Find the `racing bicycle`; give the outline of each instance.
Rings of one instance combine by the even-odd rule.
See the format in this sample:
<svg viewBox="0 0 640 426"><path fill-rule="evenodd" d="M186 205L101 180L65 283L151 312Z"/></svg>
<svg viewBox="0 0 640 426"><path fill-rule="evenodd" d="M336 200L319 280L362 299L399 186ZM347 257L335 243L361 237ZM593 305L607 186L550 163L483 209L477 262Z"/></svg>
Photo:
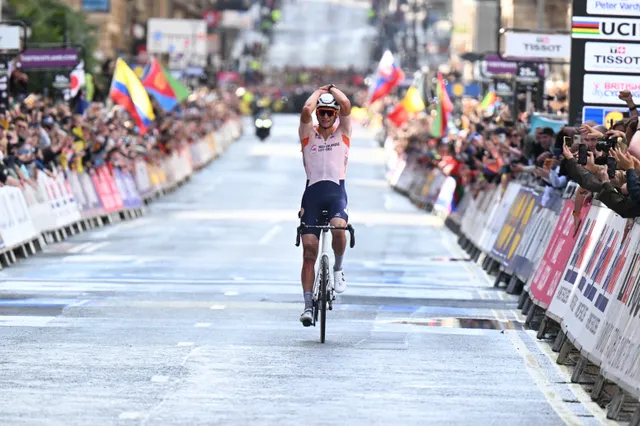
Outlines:
<svg viewBox="0 0 640 426"><path fill-rule="evenodd" d="M329 242L328 234L330 230L345 230L349 232L350 236L350 246L352 249L355 245L355 232L353 227L349 224L345 227L337 227L329 224L328 211L323 210L319 225L307 225L302 221L297 229L296 246L300 245L301 237L303 230L310 228L321 229L319 246L320 246L319 266L317 270L313 288L313 324L314 328L320 314L320 342L325 343L326 323L326 313L327 309L332 310L335 295L333 282L331 264L329 254Z"/></svg>

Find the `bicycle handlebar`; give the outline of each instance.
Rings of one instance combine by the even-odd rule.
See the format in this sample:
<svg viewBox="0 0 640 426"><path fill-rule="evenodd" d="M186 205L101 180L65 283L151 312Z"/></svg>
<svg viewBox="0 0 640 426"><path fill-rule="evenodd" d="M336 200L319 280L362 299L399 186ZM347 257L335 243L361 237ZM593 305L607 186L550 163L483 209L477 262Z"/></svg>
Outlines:
<svg viewBox="0 0 640 426"><path fill-rule="evenodd" d="M301 224L297 229L296 244L294 245L299 246L303 229L310 228L314 228L324 230L345 230L349 232L350 236L350 248L354 248L355 244L355 231L351 224L349 224L345 227L338 227L330 225L307 225L302 221Z"/></svg>

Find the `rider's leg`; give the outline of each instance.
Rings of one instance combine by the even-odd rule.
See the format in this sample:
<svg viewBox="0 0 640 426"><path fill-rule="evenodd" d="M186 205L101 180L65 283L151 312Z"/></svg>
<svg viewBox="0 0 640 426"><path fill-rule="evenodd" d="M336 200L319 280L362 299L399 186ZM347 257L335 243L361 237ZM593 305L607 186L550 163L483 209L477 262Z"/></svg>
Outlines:
<svg viewBox="0 0 640 426"><path fill-rule="evenodd" d="M346 232L343 230L332 230L332 247L335 255L334 270L342 270L342 259L346 249L346 245L347 241L346 236ZM330 222L331 225L337 227L346 227L347 224L345 220L340 218L333 218Z"/></svg>
<svg viewBox="0 0 640 426"><path fill-rule="evenodd" d="M343 293L346 289L346 283L343 271L343 265L342 267L343 258L346 248L346 232L343 230L332 230L332 246L335 258L334 265L334 290L338 293ZM346 227L347 223L344 219L338 218L333 218L330 222L331 225L338 227Z"/></svg>
<svg viewBox="0 0 640 426"><path fill-rule="evenodd" d="M312 292L315 278L315 265L318 254L319 238L313 234L302 234L303 254L303 262L301 275L301 279L303 290L303 292Z"/></svg>
<svg viewBox="0 0 640 426"><path fill-rule="evenodd" d="M300 318L300 320L305 327L309 327L313 321L312 308L313 310L313 287L315 279L315 264L318 253L318 246L319 238L314 234L302 234L303 254L303 262L301 274L301 279L303 290L303 294L305 305L304 310Z"/></svg>

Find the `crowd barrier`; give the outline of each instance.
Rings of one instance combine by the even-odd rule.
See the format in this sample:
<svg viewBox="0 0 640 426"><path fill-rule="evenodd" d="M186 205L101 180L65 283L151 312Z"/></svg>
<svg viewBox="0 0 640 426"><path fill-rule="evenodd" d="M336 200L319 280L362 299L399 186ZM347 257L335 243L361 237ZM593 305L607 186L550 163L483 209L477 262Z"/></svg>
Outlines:
<svg viewBox="0 0 640 426"><path fill-rule="evenodd" d="M596 200L582 207L579 218L573 216L576 185L572 182L562 191L525 182L512 181L505 187L494 184L474 193L471 188L464 188L464 194L457 204L438 210L439 203L444 207L451 198L450 177L446 177L439 169L428 169L417 162L415 156L407 155L403 158L388 151L387 178L393 188L409 197L417 205L442 216L447 226L458 234L460 245L469 253L471 261L478 262L491 275L496 275L494 286L498 287L504 283L509 294L520 294L518 307L526 317L525 324L538 332L536 337L553 342L553 351L558 353L557 363L573 365L572 383L587 383L593 400L607 406L607 418L629 421L633 425L640 425L640 407L637 402L640 395L640 224L633 219L624 219Z"/></svg>
<svg viewBox="0 0 640 426"><path fill-rule="evenodd" d="M0 188L0 269L16 262L18 257L27 257L35 253L48 243L59 241L73 234L119 220L136 218L144 214L144 206L152 200L182 185L194 173L222 154L242 133L242 120L231 120L198 142L185 144L157 163L150 163L140 160L136 162L133 171L122 170L105 164L85 172L69 171L65 173L59 172L52 176L39 172L36 181L31 181L22 189L6 186Z"/></svg>

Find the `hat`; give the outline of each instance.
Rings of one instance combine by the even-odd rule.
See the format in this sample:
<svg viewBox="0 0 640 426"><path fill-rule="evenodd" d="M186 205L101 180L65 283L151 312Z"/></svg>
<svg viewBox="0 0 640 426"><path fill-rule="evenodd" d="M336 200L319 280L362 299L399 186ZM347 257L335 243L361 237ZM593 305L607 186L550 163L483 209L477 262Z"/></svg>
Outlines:
<svg viewBox="0 0 640 426"><path fill-rule="evenodd" d="M548 127L544 127L541 131L542 136L543 135L554 136L555 134L555 133L552 128Z"/></svg>

